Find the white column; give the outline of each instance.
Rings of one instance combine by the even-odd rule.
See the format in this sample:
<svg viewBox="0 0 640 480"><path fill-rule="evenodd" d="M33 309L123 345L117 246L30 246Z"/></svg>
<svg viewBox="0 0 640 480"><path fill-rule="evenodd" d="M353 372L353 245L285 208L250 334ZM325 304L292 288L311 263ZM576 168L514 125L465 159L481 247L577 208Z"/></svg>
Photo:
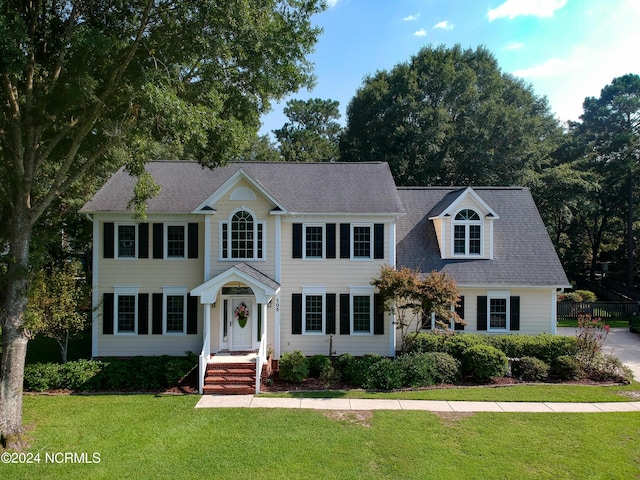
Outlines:
<svg viewBox="0 0 640 480"><path fill-rule="evenodd" d="M99 357L98 346L99 322L99 316L98 307L100 302L98 277L99 273L100 245L99 223L94 216L92 219L93 225L92 227L93 231L92 274L92 357ZM106 319L102 318L104 322Z"/></svg>
<svg viewBox="0 0 640 480"><path fill-rule="evenodd" d="M204 247L204 253L203 257L204 265L204 282L206 282L210 279L211 257L211 215L205 215L204 218L205 218Z"/></svg>

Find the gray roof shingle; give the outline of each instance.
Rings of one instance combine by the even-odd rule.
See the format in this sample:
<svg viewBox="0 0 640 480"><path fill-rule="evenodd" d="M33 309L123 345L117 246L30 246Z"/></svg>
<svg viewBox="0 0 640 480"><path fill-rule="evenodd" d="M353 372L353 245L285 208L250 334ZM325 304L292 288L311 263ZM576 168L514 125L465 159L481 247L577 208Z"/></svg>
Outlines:
<svg viewBox="0 0 640 480"><path fill-rule="evenodd" d="M397 221L397 265L417 268L426 273L434 270L449 273L460 286L547 286L568 287L569 283L531 195L528 189L516 187L474 187L474 191L501 217L494 221L494 259L463 259L457 260L441 259L438 243L433 223L428 217L441 210L458 196L464 187L400 187L398 191L407 213Z"/></svg>
<svg viewBox="0 0 640 480"><path fill-rule="evenodd" d="M381 162L347 163L299 163L237 162L213 169L203 168L197 162L175 161L155 161L147 164L146 169L161 187L161 193L148 201L147 213L180 213L191 212L204 202L241 168L262 187L287 211L294 213L400 214L405 212L387 163ZM127 204L131 200L136 180L121 168L96 194L83 208L83 212L91 213L102 212L128 212Z"/></svg>

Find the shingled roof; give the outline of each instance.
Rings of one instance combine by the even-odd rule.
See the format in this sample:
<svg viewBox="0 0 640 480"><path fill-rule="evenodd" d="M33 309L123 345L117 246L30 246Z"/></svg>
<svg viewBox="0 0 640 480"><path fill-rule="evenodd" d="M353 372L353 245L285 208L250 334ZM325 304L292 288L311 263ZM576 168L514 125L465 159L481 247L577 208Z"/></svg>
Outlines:
<svg viewBox="0 0 640 480"><path fill-rule="evenodd" d="M147 213L183 213L192 212L212 195L228 180L242 168L248 178L268 192L281 208L290 213L400 214L405 212L387 163L381 162L335 163L237 162L213 169L203 168L197 162L177 161L155 161L147 164L146 169L161 187L160 194L148 201ZM109 212L128 212L127 206L132 197L136 180L121 168L96 194L81 210L86 213Z"/></svg>
<svg viewBox="0 0 640 480"><path fill-rule="evenodd" d="M397 232L397 265L417 268L426 273L434 270L449 273L460 286L510 286L545 286L568 287L569 283L530 193L529 189L516 187L474 187L474 191L501 217L494 221L494 259L442 259L433 223L428 217L445 208L447 204L455 200L465 189L460 187L402 187L397 190L408 214L398 219Z"/></svg>

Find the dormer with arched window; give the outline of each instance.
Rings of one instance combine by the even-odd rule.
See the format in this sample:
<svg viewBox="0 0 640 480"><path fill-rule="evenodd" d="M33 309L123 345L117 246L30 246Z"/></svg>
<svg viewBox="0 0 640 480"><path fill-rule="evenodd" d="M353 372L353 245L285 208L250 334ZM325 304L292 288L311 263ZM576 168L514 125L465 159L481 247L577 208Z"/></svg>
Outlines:
<svg viewBox="0 0 640 480"><path fill-rule="evenodd" d="M441 258L446 259L493 259L493 221L500 219L497 214L482 198L479 193L470 187L452 194L449 202L443 203L440 210L436 212L429 217L433 223L440 248Z"/></svg>

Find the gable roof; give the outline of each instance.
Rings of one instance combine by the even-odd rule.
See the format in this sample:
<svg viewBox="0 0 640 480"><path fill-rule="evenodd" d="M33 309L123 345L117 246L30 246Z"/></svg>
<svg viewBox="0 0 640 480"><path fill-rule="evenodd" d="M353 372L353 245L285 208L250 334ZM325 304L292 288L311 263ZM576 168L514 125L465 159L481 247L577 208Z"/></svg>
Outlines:
<svg viewBox="0 0 640 480"><path fill-rule="evenodd" d="M445 196L432 210L429 215L430 219L441 217L452 216L458 206L462 204L470 198L477 203L493 218L499 218L499 215L484 201L472 187L468 187L465 189L458 189Z"/></svg>
<svg viewBox="0 0 640 480"><path fill-rule="evenodd" d="M397 265L417 268L426 273L435 270L449 273L460 286L545 286L568 287L569 283L529 190L518 187L474 187L474 191L495 211L499 218L493 222L494 259L442 259L433 223L429 218L440 214L465 191L464 187L399 187L398 192L407 212L406 216L399 218L397 226Z"/></svg>
<svg viewBox="0 0 640 480"><path fill-rule="evenodd" d="M160 195L148 200L147 213L189 213L201 206L241 169L244 177L269 194L278 207L289 213L323 214L330 213L361 214L403 214L404 209L388 166L385 162L338 163L236 162L213 169L204 168L195 162L183 161L155 161L147 164L146 169L161 187ZM109 212L131 212L126 206L132 197L136 179L131 177L124 169L120 169L111 178L81 210L86 213Z"/></svg>

